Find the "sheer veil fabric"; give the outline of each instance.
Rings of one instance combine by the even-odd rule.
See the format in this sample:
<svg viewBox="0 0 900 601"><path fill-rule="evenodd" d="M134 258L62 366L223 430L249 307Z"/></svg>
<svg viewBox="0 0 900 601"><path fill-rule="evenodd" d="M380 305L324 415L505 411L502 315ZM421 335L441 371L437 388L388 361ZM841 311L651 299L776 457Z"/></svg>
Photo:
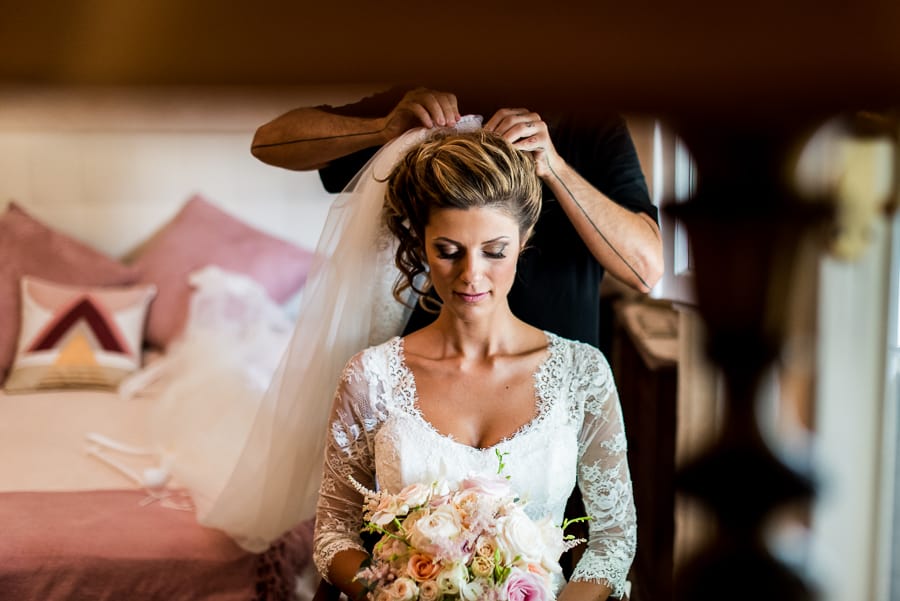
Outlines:
<svg viewBox="0 0 900 601"><path fill-rule="evenodd" d="M261 401L242 450L222 490L192 490L200 524L226 531L245 549L259 553L283 533L315 514L331 403L344 366L354 354L371 345L381 343L402 332L416 298L407 298L406 306L393 299L392 288L399 272L394 265L395 241L380 220L386 181L395 164L410 148L424 140L432 131L422 128L409 131L380 149L333 202L319 241L312 270L306 283L293 336ZM481 117L465 116L454 129L462 131L480 128Z"/></svg>

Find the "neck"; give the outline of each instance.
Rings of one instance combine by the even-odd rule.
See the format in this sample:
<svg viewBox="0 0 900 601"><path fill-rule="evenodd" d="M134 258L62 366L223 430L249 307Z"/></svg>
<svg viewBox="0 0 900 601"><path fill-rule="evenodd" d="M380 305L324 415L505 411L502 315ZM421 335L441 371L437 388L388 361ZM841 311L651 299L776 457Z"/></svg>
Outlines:
<svg viewBox="0 0 900 601"><path fill-rule="evenodd" d="M467 359L479 359L509 352L515 347L515 342L525 325L511 313L507 304L493 313L473 320L465 320L443 309L433 324L443 340L444 354L461 356Z"/></svg>

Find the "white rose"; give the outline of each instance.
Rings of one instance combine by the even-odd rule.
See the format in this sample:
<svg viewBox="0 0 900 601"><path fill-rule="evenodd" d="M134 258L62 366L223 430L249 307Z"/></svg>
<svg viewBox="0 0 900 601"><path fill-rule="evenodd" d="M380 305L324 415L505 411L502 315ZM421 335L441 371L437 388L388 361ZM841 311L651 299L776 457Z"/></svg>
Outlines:
<svg viewBox="0 0 900 601"><path fill-rule="evenodd" d="M397 601L413 601L418 595L418 586L412 579L401 577L393 581L387 588L388 594Z"/></svg>
<svg viewBox="0 0 900 601"><path fill-rule="evenodd" d="M447 480L442 478L434 482L432 486L433 496L438 498L445 497L450 494L452 488Z"/></svg>
<svg viewBox="0 0 900 601"><path fill-rule="evenodd" d="M476 601L481 598L489 588L486 581L480 578L478 578L470 582L464 583L460 589L460 595L463 601Z"/></svg>
<svg viewBox="0 0 900 601"><path fill-rule="evenodd" d="M457 511L451 505L444 505L437 508L428 515L422 517L416 521L410 532L410 539L412 546L421 551L434 552L436 546L445 541L449 541L458 536L462 529L461 519Z"/></svg>
<svg viewBox="0 0 900 601"><path fill-rule="evenodd" d="M537 542L541 540L541 531L535 523L522 511L515 511L510 514L497 519L497 532L496 541L504 563L509 564L517 557L526 562L540 562L540 553Z"/></svg>
<svg viewBox="0 0 900 601"><path fill-rule="evenodd" d="M540 541L541 539L540 551L541 557L540 562L542 567L552 573L557 573L561 572L561 568L559 564L559 558L565 549L564 544L564 534L561 528L552 522L550 517L548 516L537 523L540 530Z"/></svg>
<svg viewBox="0 0 900 601"><path fill-rule="evenodd" d="M451 567L443 570L437 577L436 580L442 594L447 595L455 595L459 593L461 587L466 581L468 576L468 572L464 565L456 563Z"/></svg>

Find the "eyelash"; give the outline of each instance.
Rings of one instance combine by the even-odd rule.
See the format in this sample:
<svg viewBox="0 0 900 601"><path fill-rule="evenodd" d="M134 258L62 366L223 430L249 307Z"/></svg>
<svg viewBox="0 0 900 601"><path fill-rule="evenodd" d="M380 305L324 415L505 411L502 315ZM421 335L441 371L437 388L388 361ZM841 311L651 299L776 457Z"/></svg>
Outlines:
<svg viewBox="0 0 900 601"><path fill-rule="evenodd" d="M460 251L453 253L449 253L438 250L438 257L442 259L457 259L461 257L463 253ZM483 250L483 254L488 258L497 260L502 259L506 257L506 255L503 251L495 253L491 253Z"/></svg>

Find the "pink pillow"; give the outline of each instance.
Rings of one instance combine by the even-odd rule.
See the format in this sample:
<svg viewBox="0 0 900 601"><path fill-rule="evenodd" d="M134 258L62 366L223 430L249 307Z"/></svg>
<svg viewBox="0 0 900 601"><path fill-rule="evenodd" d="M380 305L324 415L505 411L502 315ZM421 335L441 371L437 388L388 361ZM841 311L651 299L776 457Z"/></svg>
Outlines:
<svg viewBox="0 0 900 601"><path fill-rule="evenodd" d="M140 273L140 282L156 284L158 293L151 306L148 320L146 338L149 343L162 347L169 345L182 331L188 313L191 290L188 279L191 273L210 264L249 276L259 282L276 302L283 303L304 285L314 253L256 229L223 211L199 196L193 196L173 219L140 248L132 264Z"/></svg>
<svg viewBox="0 0 900 601"><path fill-rule="evenodd" d="M76 240L47 226L31 216L15 203L11 203L0 219L0 307L0 382L4 379L15 355L20 325L20 278L29 275L65 284L82 285L125 285L137 281L136 271Z"/></svg>

